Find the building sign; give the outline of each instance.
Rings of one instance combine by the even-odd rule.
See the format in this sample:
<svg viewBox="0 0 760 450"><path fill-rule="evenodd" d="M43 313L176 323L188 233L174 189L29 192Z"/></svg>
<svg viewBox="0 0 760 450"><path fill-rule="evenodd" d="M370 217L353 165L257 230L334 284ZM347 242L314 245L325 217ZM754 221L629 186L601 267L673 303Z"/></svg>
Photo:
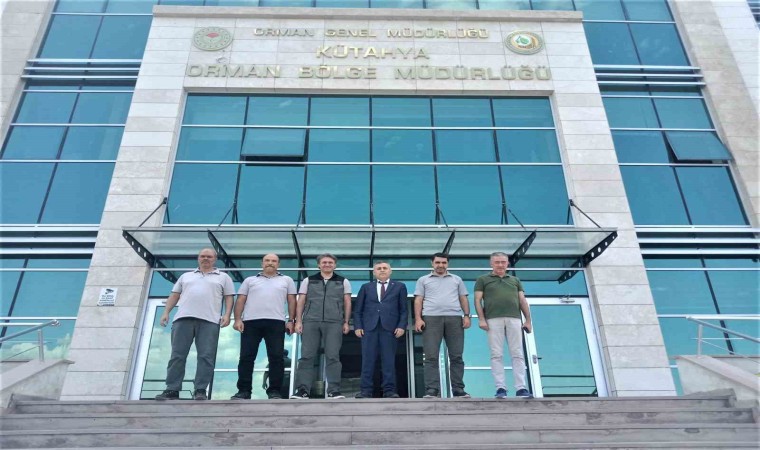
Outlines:
<svg viewBox="0 0 760 450"><path fill-rule="evenodd" d="M112 288L102 288L100 294L97 304L99 306L115 306L115 302L117 297L118 289L114 287Z"/></svg>
<svg viewBox="0 0 760 450"><path fill-rule="evenodd" d="M540 51L543 47L543 41L541 37L535 33L524 31L515 31L510 33L505 40L505 45L512 51L519 54L534 54Z"/></svg>
<svg viewBox="0 0 760 450"><path fill-rule="evenodd" d="M215 51L223 49L230 45L232 41L232 34L227 29L219 27L208 27L197 30L194 34L193 39L193 43L196 48L207 51Z"/></svg>

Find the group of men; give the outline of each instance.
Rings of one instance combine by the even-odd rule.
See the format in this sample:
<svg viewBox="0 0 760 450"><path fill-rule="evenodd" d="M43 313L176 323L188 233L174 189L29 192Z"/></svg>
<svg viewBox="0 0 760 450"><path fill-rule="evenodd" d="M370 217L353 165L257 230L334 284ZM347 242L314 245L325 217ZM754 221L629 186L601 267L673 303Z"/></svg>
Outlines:
<svg viewBox="0 0 760 450"><path fill-rule="evenodd" d="M319 272L304 279L297 290L293 279L279 272L279 257L273 253L263 256L261 272L244 280L237 292L237 302L233 301L234 287L230 277L215 267L216 251L206 247L198 254L198 269L183 274L173 287L160 320L161 326L167 326L172 308L178 307L171 328L172 353L167 368L166 388L155 400L178 400L185 372L185 364L191 345L195 342L198 360L193 395L194 400L206 400L208 386L212 378L220 329L229 325L234 311L233 328L241 333L237 388L232 400L250 399L253 391L253 368L261 340L265 342L269 366L268 399L281 399L284 374L284 334L301 334L301 355L298 362L292 399L308 399L316 376L315 365L320 347L324 351L327 399L342 399L340 351L344 335L350 332L350 320L353 316L354 334L361 339L362 356L360 390L355 398L371 398L376 362L380 360L383 398L397 398L395 360L398 343L407 330L407 289L405 283L391 279L392 269L389 263L380 260L373 265L374 280L361 286L352 309L350 281L335 272L338 258L327 252L316 257ZM423 335L425 398L440 398L439 354L441 343L445 341L449 356L452 393L454 397L469 398L464 382L464 330L472 326L467 288L460 277L448 271L449 255L437 252L432 258L432 272L418 279L414 293L414 329ZM516 397L532 398L526 384L526 369L522 345L522 332L532 331L530 311L520 279L508 274L509 262L507 253L495 252L490 257L492 272L477 279L475 286L475 305L480 329L487 331L497 398L507 398L502 347L506 338L512 363Z"/></svg>

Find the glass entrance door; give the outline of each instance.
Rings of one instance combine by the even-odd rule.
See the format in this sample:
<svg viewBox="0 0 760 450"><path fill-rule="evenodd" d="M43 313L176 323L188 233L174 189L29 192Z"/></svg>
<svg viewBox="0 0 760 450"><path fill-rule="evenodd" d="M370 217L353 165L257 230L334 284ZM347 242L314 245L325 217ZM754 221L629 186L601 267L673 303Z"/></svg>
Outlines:
<svg viewBox="0 0 760 450"><path fill-rule="evenodd" d="M594 326L588 298L567 298L529 298L534 332L525 335L526 359L533 392L536 397L584 396L608 396L597 338L596 327Z"/></svg>

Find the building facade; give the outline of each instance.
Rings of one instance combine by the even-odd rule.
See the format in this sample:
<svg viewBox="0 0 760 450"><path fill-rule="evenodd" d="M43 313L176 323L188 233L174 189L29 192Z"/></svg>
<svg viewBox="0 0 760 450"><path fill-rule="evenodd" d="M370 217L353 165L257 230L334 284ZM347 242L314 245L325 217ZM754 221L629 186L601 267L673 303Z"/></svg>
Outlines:
<svg viewBox="0 0 760 450"><path fill-rule="evenodd" d="M163 388L170 336L157 322L172 284L180 272L193 269L199 248L213 246L220 253L219 266L238 282L257 271L263 254L279 253L283 272L298 280L316 270L315 256L326 251L338 255L338 272L351 280L355 292L370 279L373 260L389 260L395 278L409 285L430 269L429 255L444 250L452 254L451 271L463 277L470 291L494 250L510 253L533 308L535 334L525 336L531 386L537 396L672 395L680 390L673 356L695 353L696 326L685 317L709 314L725 326L757 335L756 323L729 318L760 313L758 230L760 203L758 132L758 29L749 5L744 1L587 0L62 0L5 3L2 18L2 151L0 159L2 315L16 319L60 318L63 325L45 331L47 353L74 361L65 379L62 399L149 399ZM493 396L486 336L475 320L465 339L466 385L473 396ZM226 327L220 339L211 398L226 398L235 392L238 336ZM421 336L410 332L398 353L400 392L407 397L422 396ZM359 344L348 336L343 347L345 391L358 376ZM1 346L2 359L28 359L36 347L22 338ZM759 349L713 334L713 352L757 354ZM293 373L299 349L298 337L286 337ZM267 354L261 351L256 364L256 379L263 381Z"/></svg>

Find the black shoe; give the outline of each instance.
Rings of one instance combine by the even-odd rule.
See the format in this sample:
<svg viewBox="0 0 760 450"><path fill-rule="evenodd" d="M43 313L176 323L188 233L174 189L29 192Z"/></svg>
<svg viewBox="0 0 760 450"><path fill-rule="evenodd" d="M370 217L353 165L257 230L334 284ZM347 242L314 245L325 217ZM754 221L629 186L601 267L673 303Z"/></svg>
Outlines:
<svg viewBox="0 0 760 450"><path fill-rule="evenodd" d="M232 400L250 400L251 398L251 391L239 391L230 398Z"/></svg>
<svg viewBox="0 0 760 450"><path fill-rule="evenodd" d="M525 399L533 398L533 395L526 389L519 389L521 390L517 390L515 394L516 397L527 398Z"/></svg>
<svg viewBox="0 0 760 450"><path fill-rule="evenodd" d="M171 390L166 390L159 394L155 397L155 400L159 401L172 400L179 400L179 391Z"/></svg>
<svg viewBox="0 0 760 450"><path fill-rule="evenodd" d="M469 394L463 390L454 390L453 392L453 396L456 398L471 398L470 394Z"/></svg>
<svg viewBox="0 0 760 450"><path fill-rule="evenodd" d="M208 397L205 389L196 389L193 394L193 399L201 401L208 400Z"/></svg>
<svg viewBox="0 0 760 450"><path fill-rule="evenodd" d="M426 390L426 392L423 398L439 398L440 396L438 392L439 391L432 390L428 389L430 390Z"/></svg>
<svg viewBox="0 0 760 450"><path fill-rule="evenodd" d="M299 388L298 388L294 394L290 396L290 399L309 399L309 394L306 390L305 388L301 387Z"/></svg>
<svg viewBox="0 0 760 450"><path fill-rule="evenodd" d="M399 394L393 391L388 391L383 393L383 398L400 398Z"/></svg>
<svg viewBox="0 0 760 450"><path fill-rule="evenodd" d="M359 399L373 398L372 394L359 392L353 397Z"/></svg>
<svg viewBox="0 0 760 450"><path fill-rule="evenodd" d="M272 392L267 392L268 399L281 399L283 398L279 391L270 391Z"/></svg>
<svg viewBox="0 0 760 450"><path fill-rule="evenodd" d="M345 396L340 392L338 391L328 392L327 397L329 399L345 399Z"/></svg>

